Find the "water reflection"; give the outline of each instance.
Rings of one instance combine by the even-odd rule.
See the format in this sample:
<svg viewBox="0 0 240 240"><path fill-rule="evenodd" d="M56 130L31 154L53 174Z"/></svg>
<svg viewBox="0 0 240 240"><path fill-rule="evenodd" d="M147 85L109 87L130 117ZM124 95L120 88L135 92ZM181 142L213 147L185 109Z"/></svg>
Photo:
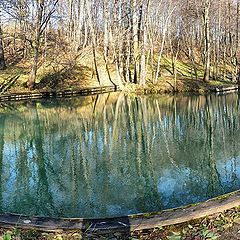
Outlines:
<svg viewBox="0 0 240 240"><path fill-rule="evenodd" d="M239 96L235 93L219 96L212 95L206 96L192 96L130 97L117 93L63 100L58 100L4 104L0 108L0 212L13 212L31 215L73 217L106 217L153 211L180 206L205 200L224 193L238 189L240 181L240 121Z"/></svg>

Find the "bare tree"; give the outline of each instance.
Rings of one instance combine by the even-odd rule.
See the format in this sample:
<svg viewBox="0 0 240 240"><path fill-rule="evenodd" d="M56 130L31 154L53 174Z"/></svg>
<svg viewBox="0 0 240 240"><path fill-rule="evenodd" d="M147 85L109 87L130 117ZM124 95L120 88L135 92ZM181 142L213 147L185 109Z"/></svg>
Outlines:
<svg viewBox="0 0 240 240"><path fill-rule="evenodd" d="M205 0L203 8L203 15L204 33L204 77L204 81L209 81L210 75L210 38L210 28L209 23L210 19L209 18L210 0Z"/></svg>
<svg viewBox="0 0 240 240"><path fill-rule="evenodd" d="M55 8L58 2L58 0L54 0L54 1L51 6L51 0L47 1L48 0L36 0L36 11L35 16L36 14L35 31L35 36L33 41L34 45L33 44L34 50L34 56L32 68L27 84L30 89L34 88L35 84L38 67L39 59L39 55L41 40L43 33L49 22L49 21L56 9ZM47 9L50 8L49 10Z"/></svg>
<svg viewBox="0 0 240 240"><path fill-rule="evenodd" d="M6 67L4 54L3 41L3 35L1 25L0 26L0 70L4 70Z"/></svg>
<svg viewBox="0 0 240 240"><path fill-rule="evenodd" d="M154 85L159 81L159 77L167 71L172 74L171 78L176 80L176 67L179 61L186 62L192 80L203 79L207 81L211 79L228 78L235 80L239 65L239 1L233 0L205 0L201 1L193 0L184 1L180 0L118 0L0 0L0 10L4 12L6 19L1 26L4 30L4 48L5 58L9 57L9 51L13 55L22 52L23 59L28 61L32 57L32 64L27 86L34 89L38 70L42 63L58 56L51 56L52 52L51 47L62 49L61 46L66 46L73 56L79 56L85 52L90 60L92 76L95 74L99 84L103 83L101 76L103 71L107 71L108 78L112 83L116 82L122 86L129 83L144 85L151 81ZM0 50L1 58L4 59L2 34L0 44ZM178 75L185 77L190 76L184 71L178 70ZM58 54L64 54L59 49Z"/></svg>
<svg viewBox="0 0 240 240"><path fill-rule="evenodd" d="M146 0L142 2L142 26L141 49L141 64L140 81L140 85L145 85L146 81L147 69L146 61L147 39L147 26L149 6L150 0Z"/></svg>
<svg viewBox="0 0 240 240"><path fill-rule="evenodd" d="M176 8L176 6L172 6L172 1L170 1L170 6L168 8L168 12L164 22L163 30L162 35L161 45L159 53L157 65L157 69L155 78L154 82L155 84L158 80L159 75L160 71L162 57L165 43L167 32L169 22L172 15Z"/></svg>

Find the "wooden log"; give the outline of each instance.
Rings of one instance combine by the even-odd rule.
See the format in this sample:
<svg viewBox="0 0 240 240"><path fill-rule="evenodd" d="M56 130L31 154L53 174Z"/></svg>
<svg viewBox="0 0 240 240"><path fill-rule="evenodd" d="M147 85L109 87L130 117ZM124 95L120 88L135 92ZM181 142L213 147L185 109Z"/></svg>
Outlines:
<svg viewBox="0 0 240 240"><path fill-rule="evenodd" d="M240 190L232 193L219 197L191 206L164 211L157 213L152 213L132 215L123 217L100 219L67 218L32 217L13 214L0 214L0 222L1 226L11 226L32 229L32 228L47 231L70 230L80 230L84 232L88 231L98 233L105 233L121 231L129 231L149 229L177 224L204 217L212 214L219 213L240 205Z"/></svg>
<svg viewBox="0 0 240 240"><path fill-rule="evenodd" d="M231 86L226 86L216 87L215 90L217 92L222 92L229 91L238 90L239 86L238 85L235 85Z"/></svg>

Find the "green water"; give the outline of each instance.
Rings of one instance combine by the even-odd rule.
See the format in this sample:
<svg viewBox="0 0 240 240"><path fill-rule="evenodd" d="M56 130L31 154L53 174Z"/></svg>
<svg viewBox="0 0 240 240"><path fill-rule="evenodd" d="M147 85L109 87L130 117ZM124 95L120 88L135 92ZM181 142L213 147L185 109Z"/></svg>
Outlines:
<svg viewBox="0 0 240 240"><path fill-rule="evenodd" d="M43 216L66 217L107 217L156 211L198 202L232 191L239 189L240 181L240 116L239 95L235 93L219 96L212 95L206 96L194 96L128 97L118 93L113 93L96 96L59 100L32 101L0 104L0 212L7 212Z"/></svg>

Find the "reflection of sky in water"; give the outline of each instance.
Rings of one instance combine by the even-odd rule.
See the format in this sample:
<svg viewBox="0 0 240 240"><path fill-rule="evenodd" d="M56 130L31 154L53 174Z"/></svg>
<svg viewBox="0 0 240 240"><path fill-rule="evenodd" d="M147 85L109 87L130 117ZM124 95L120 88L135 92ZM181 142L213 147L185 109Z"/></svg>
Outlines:
<svg viewBox="0 0 240 240"><path fill-rule="evenodd" d="M153 100L145 98L146 103L142 105L143 98L139 98L136 105L136 99L126 101L131 104L131 112L126 104L122 101L116 118L116 105L110 103L106 108L106 117L101 110L96 116L81 117L81 107L76 114L74 107L70 108L62 106L55 111L50 104L38 105L40 109L31 108L20 113L16 112L7 114L4 122L0 115L0 128L4 126L3 165L0 193L2 211L38 215L74 217L97 217L114 216L153 211L180 206L206 200L212 197L238 189L240 182L240 144L238 140L240 133L240 119L238 106L234 106L232 98L225 101L223 96L211 100L211 106L204 105L198 110L192 111L186 103L179 107L179 103L160 106L161 114L157 111ZM193 98L189 97L188 101L198 106L197 97ZM219 108L222 98L227 105ZM19 115L24 116L20 120Z"/></svg>
<svg viewBox="0 0 240 240"><path fill-rule="evenodd" d="M225 188L229 188L236 187L240 188L240 181L239 183L240 175L240 157L235 157L237 158L233 158L226 161L225 159L221 159L218 161L217 162L217 170L220 175L221 183L221 185Z"/></svg>
<svg viewBox="0 0 240 240"><path fill-rule="evenodd" d="M175 207L175 198L178 199L178 205L182 205L191 203L195 203L199 201L203 200L203 196L199 196L199 191L197 195L191 194L191 190L187 184L189 180L189 178L194 178L193 184L199 185L199 179L201 179L201 176L198 176L198 172L187 169L176 170L172 169L166 169L162 175L163 176L159 178L158 185L158 190L160 195L162 199L162 203L164 206ZM203 180L202 181L201 185L203 189L206 187L207 182Z"/></svg>

